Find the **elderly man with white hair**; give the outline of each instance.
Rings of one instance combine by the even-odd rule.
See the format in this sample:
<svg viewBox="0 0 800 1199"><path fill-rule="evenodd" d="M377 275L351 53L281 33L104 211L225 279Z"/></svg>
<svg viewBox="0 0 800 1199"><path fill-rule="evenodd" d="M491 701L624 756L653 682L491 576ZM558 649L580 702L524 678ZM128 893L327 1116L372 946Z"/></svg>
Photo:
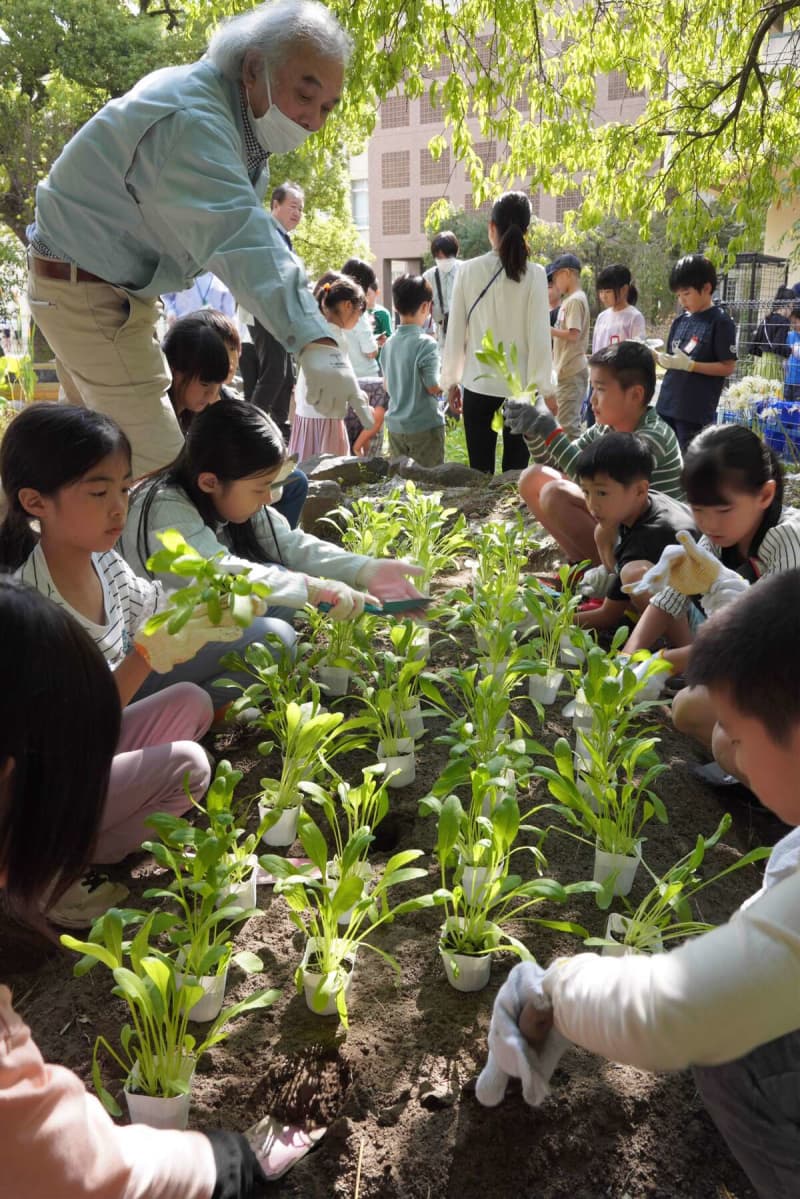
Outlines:
<svg viewBox="0 0 800 1199"><path fill-rule="evenodd" d="M125 95L108 103L71 139L38 189L35 222L29 229L30 263L28 294L33 315L55 353L59 378L69 400L115 417L133 443L135 477L166 464L179 453L183 438L168 398L169 370L154 334L160 294L185 289L193 277L208 269L224 281L236 297L301 362L312 402L362 405L355 374L338 348L307 287L305 272L264 208L269 154L292 151L322 126L338 101L351 48L349 39L328 10L313 0L276 0L235 17L217 29L202 61L149 74Z"/></svg>

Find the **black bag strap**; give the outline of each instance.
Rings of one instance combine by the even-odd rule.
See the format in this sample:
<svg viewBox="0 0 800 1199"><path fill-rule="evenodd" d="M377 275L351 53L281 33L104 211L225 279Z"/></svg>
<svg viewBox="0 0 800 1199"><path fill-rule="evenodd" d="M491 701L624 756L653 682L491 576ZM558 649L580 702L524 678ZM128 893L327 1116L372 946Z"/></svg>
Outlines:
<svg viewBox="0 0 800 1199"><path fill-rule="evenodd" d="M442 288L440 278L440 273L438 267L436 267L434 273L439 304L443 319L447 314L445 311Z"/></svg>
<svg viewBox="0 0 800 1199"><path fill-rule="evenodd" d="M468 325L472 314L476 306L485 295L499 276L504 270L503 266L501 265L479 294L471 306L467 315L465 324Z"/></svg>

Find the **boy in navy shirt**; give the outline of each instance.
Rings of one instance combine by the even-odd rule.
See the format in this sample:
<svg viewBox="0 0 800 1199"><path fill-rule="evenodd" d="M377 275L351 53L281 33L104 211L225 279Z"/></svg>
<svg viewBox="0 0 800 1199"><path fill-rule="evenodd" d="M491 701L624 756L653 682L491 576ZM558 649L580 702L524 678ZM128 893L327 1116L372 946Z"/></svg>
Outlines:
<svg viewBox="0 0 800 1199"><path fill-rule="evenodd" d="M656 407L657 412L674 430L682 451L702 428L714 422L724 380L734 372L736 365L736 330L733 320L711 301L717 282L716 271L711 261L698 253L681 258L673 267L670 277L670 287L684 307L684 312L672 322L665 351L656 353L657 360L666 370Z"/></svg>
<svg viewBox="0 0 800 1199"><path fill-rule="evenodd" d="M794 307L790 314L789 321L790 327L786 340L786 344L789 349L789 354L786 365L784 400L791 402L800 402L800 307Z"/></svg>
<svg viewBox="0 0 800 1199"><path fill-rule="evenodd" d="M623 588L639 581L651 563L658 561L667 546L676 542L676 533L685 530L697 536L692 516L687 507L675 499L661 492L649 490L655 458L647 442L635 433L609 432L583 448L574 464L574 472L590 513L596 520L594 535L598 553L610 576L602 605L592 611L579 611L575 618L577 624L585 628L613 630L624 622L626 612L633 604Z"/></svg>

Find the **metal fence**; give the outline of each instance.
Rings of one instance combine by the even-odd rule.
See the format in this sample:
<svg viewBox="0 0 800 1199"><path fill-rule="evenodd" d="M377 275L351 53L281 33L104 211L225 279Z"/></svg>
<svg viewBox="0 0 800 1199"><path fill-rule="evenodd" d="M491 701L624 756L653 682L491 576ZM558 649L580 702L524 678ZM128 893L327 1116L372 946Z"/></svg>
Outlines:
<svg viewBox="0 0 800 1199"><path fill-rule="evenodd" d="M738 379L752 372L752 360L748 351L759 323L770 312L778 289L787 285L788 273L788 259L757 253L744 253L738 255L735 263L720 280L717 296L719 304L730 315L737 327L737 341L738 361L734 379Z"/></svg>

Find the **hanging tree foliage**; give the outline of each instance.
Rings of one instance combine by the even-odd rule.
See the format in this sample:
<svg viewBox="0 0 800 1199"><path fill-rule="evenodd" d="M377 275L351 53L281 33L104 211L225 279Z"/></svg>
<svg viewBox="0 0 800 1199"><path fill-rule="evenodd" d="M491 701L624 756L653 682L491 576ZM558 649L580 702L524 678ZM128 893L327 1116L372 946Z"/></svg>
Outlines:
<svg viewBox="0 0 800 1199"><path fill-rule="evenodd" d="M796 132L800 126L799 45L800 0L764 4L755 0L454 0L331 0L331 6L356 40L355 58L341 109L307 151L313 157L354 143L373 127L378 100L399 88L412 98L426 92L441 109L447 132L432 141L435 155L450 143L454 156L466 163L478 204L513 179L524 178L553 194L580 185L583 223L590 226L606 214L638 221L645 232L654 213L666 213L669 237L687 249L716 239L724 217L732 213L742 233L728 247L735 250L759 240L766 206L792 195L800 182ZM18 233L28 218L33 186L73 129L112 94L119 94L149 68L197 56L214 22L251 5L227 0L91 0L4 0L2 23L9 41L0 45L0 216ZM598 123L595 113L597 77L620 71L633 91L645 93L645 107L633 124ZM467 116L477 116L482 137L507 143L509 152L485 174L467 126Z"/></svg>

